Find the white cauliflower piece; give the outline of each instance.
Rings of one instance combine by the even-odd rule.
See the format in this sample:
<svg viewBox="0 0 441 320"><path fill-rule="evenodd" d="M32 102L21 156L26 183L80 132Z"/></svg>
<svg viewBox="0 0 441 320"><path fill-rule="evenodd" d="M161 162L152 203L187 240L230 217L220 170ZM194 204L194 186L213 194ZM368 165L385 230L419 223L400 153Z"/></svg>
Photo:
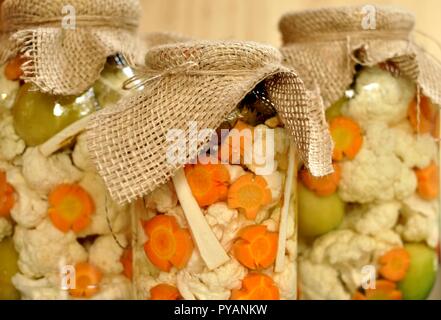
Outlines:
<svg viewBox="0 0 441 320"><path fill-rule="evenodd" d="M221 243L224 248L228 251L231 247L234 241L239 230L247 225L248 225L252 222L246 220L242 215L240 215L236 209L230 209L225 202L219 202L211 205L207 208L205 217L208 223L216 236Z"/></svg>
<svg viewBox="0 0 441 320"><path fill-rule="evenodd" d="M412 169L406 166L394 152L395 146L394 141L394 137L387 128L385 124L379 123L372 123L367 129L365 138L361 149L355 158L350 161L345 161L341 163L341 179L339 185L339 193L342 199L347 202L353 202L366 203L378 201L389 201L395 199L401 200L406 198L415 192L417 185L417 181L416 176Z"/></svg>
<svg viewBox="0 0 441 320"><path fill-rule="evenodd" d="M439 205L437 200L433 201L426 201L415 195L403 201L403 206L402 215L404 219L404 222L396 227L396 231L402 236L404 240L411 242L416 242L425 241L430 247L436 247L439 240Z"/></svg>
<svg viewBox="0 0 441 320"><path fill-rule="evenodd" d="M300 259L299 264L299 269L301 285L301 299L308 300L346 300L350 299L350 295L345 288L343 284L339 279L339 274L337 270L326 264L315 264L306 259Z"/></svg>
<svg viewBox="0 0 441 320"><path fill-rule="evenodd" d="M393 230L386 230L380 233L379 233L374 236L374 240L376 241L376 247L372 259L372 265L377 265L378 259L388 251L394 248L404 246L400 235Z"/></svg>
<svg viewBox="0 0 441 320"><path fill-rule="evenodd" d="M33 228L40 224L47 215L48 207L47 201L45 199L41 198L39 194L33 190L29 188L21 172L18 168L13 168L7 172L7 178L9 183L14 187L16 194L16 202L11 211L11 215L16 222L20 225L27 228Z"/></svg>
<svg viewBox="0 0 441 320"><path fill-rule="evenodd" d="M126 238L122 235L117 235L118 244L112 235L104 235L106 236L101 236L96 239L89 249L89 262L97 267L102 271L107 274L119 274L123 272L124 268L120 260L124 250L119 245L126 246L127 242Z"/></svg>
<svg viewBox="0 0 441 320"><path fill-rule="evenodd" d="M435 139L429 134L424 134L414 135L409 123L406 120L406 124L395 127L391 129L391 135L393 135L395 139L395 153L404 163L407 167L412 168L414 167L423 168L427 167L431 162L436 160L438 156L438 148Z"/></svg>
<svg viewBox="0 0 441 320"><path fill-rule="evenodd" d="M232 183L236 181L237 179L246 174L246 171L239 165L234 165L224 164L228 170L229 172L230 179L230 183Z"/></svg>
<svg viewBox="0 0 441 320"><path fill-rule="evenodd" d="M176 207L178 202L177 196L172 183L170 182L156 188L152 193L145 197L146 207L149 208L154 209L161 213L166 213Z"/></svg>
<svg viewBox="0 0 441 320"><path fill-rule="evenodd" d="M282 272L272 274L272 277L276 285L279 289L280 296L282 300L293 300L296 298L297 286L296 288L297 280L297 264L293 261L286 260L284 268Z"/></svg>
<svg viewBox="0 0 441 320"><path fill-rule="evenodd" d="M35 279L26 276L18 272L12 279L13 284L21 294L21 298L24 300L69 300L69 294L67 290L63 290L55 286L50 282L48 278Z"/></svg>
<svg viewBox="0 0 441 320"><path fill-rule="evenodd" d="M272 204L278 203L281 198L283 191L284 181L285 175L278 171L276 171L271 174L262 176L265 180L271 192L272 198L271 204L274 205Z"/></svg>
<svg viewBox="0 0 441 320"><path fill-rule="evenodd" d="M169 209L166 214L166 215L175 217L177 222L181 228L188 228L188 224L183 210L181 206L177 206L172 209Z"/></svg>
<svg viewBox="0 0 441 320"><path fill-rule="evenodd" d="M261 175L271 175L277 168L278 164L275 158L276 154L275 137L275 130L269 128L265 125L262 124L255 127L254 131L252 147L245 146L244 151L244 163L247 167L250 170L256 174Z"/></svg>
<svg viewBox="0 0 441 320"><path fill-rule="evenodd" d="M394 77L392 74L377 67L366 68L360 72L356 79L355 88L356 96L350 100L343 112L354 119L364 127L371 121L381 121L391 125L398 123L406 118L409 104L415 95L415 86L412 81L401 77Z"/></svg>
<svg viewBox="0 0 441 320"><path fill-rule="evenodd" d="M113 201L108 193L101 177L96 173L86 173L78 184L81 186L88 192L93 199L95 204L95 211L91 218L91 224L82 231L78 233L78 236L83 237L88 235L107 234L111 233L109 226L109 222L113 232L116 233L121 232L129 226L130 222L130 216L126 206L120 206Z"/></svg>
<svg viewBox="0 0 441 320"><path fill-rule="evenodd" d="M396 225L400 212L401 204L396 201L391 201L382 203L365 205L356 208L346 214L344 223L343 224L345 228L350 228L361 234L370 235L375 235L384 231L392 228Z"/></svg>
<svg viewBox="0 0 441 320"><path fill-rule="evenodd" d="M46 195L58 185L65 183L74 183L81 179L82 174L72 163L68 154L64 153L57 153L46 158L39 150L38 148L28 148L23 156L23 174L29 186L37 192Z"/></svg>
<svg viewBox="0 0 441 320"><path fill-rule="evenodd" d="M270 218L262 222L263 225L267 226L268 231L275 232L279 231L281 208L279 207L275 207L272 212ZM294 212L292 209L288 216L286 228L286 239L291 238L294 234L295 230L294 225L295 223Z"/></svg>
<svg viewBox="0 0 441 320"><path fill-rule="evenodd" d="M0 242L5 238L10 236L11 235L12 235L13 230L12 225L6 218L0 217Z"/></svg>
<svg viewBox="0 0 441 320"><path fill-rule="evenodd" d="M76 143L72 155L73 162L76 166L84 171L95 172L96 168L92 160L91 160L87 146L87 143L86 134L83 133L77 137Z"/></svg>
<svg viewBox="0 0 441 320"><path fill-rule="evenodd" d="M30 277L41 277L51 273L57 273L60 267L64 265L74 265L79 262L83 262L87 260L87 252L76 240L76 235L72 232L64 233L55 228L52 224L50 220L46 219L36 229L28 229L18 226L15 228L14 239L14 243L19 255L18 266L23 274Z"/></svg>
<svg viewBox="0 0 441 320"><path fill-rule="evenodd" d="M184 269L178 272L177 279L177 286L183 298L187 300L225 300L229 299L232 289L239 289L241 286L241 281L248 271L238 262L234 258L229 261L212 271L206 270L200 273L191 273Z"/></svg>
<svg viewBox="0 0 441 320"><path fill-rule="evenodd" d="M13 119L12 115L8 112L0 112L0 159L3 160L9 161L13 160L16 156L20 155L24 152L25 148L25 143L16 133L13 124Z"/></svg>
<svg viewBox="0 0 441 320"><path fill-rule="evenodd" d="M111 276L105 276L102 280L99 285L99 291L95 295L91 297L91 300L128 300L132 299L132 287L131 283L129 279L122 275L115 275Z"/></svg>

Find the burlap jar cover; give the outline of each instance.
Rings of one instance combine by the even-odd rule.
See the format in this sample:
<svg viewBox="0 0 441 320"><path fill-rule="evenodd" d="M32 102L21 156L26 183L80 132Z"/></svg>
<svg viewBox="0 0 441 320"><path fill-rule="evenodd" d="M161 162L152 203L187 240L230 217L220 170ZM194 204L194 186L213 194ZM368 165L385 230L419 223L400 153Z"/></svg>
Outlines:
<svg viewBox="0 0 441 320"><path fill-rule="evenodd" d="M89 88L98 78L104 66L107 57L117 53L121 53L131 60L137 61L137 55L141 52L136 34L140 9L139 1L133 0L5 0L2 6L2 25L0 43L0 64L4 64L9 59L19 54L24 55L28 60L22 67L24 74L22 79L38 86L40 90L54 94L77 95ZM68 19L67 13L74 15L75 19Z"/></svg>
<svg viewBox="0 0 441 320"><path fill-rule="evenodd" d="M145 88L132 96L119 102L116 106L95 114L88 132L88 146L93 159L111 194L115 200L122 203L129 202L152 191L158 186L169 180L182 165L168 162L166 158L168 144L166 136L169 129L183 129L184 136L188 138L190 121L197 122L196 130L217 128L223 120L258 83L265 81L268 98L273 102L278 113L295 142L300 156L313 174L320 177L332 171L331 160L331 142L323 112L316 104L311 104L303 83L296 73L281 65L281 57L279 51L272 47L248 42L215 42L203 41L159 46L149 51L146 57L146 65L139 79L144 81ZM197 148L184 151L187 162L195 158L207 143L208 139L200 141Z"/></svg>
<svg viewBox="0 0 441 320"><path fill-rule="evenodd" d="M441 69L439 64L436 60L426 53L412 41L411 34L414 27L414 17L411 13L390 7L359 6L355 7L331 8L298 12L286 14L281 20L279 26L283 39L282 53L286 65L296 68L309 89L315 90L322 96L325 108L343 96L344 92L352 83L356 64L371 66L387 61L396 67L400 74L414 80L425 95L429 97L437 104L441 104Z"/></svg>

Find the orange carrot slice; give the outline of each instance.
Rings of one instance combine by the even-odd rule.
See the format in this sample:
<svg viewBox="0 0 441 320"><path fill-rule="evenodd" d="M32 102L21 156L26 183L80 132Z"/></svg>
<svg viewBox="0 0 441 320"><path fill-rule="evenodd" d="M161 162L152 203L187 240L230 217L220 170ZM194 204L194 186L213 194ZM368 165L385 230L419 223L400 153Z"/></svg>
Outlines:
<svg viewBox="0 0 441 320"><path fill-rule="evenodd" d="M151 300L177 300L180 298L180 294L177 288L174 286L167 284L163 283L155 286L150 289Z"/></svg>
<svg viewBox="0 0 441 320"><path fill-rule="evenodd" d="M439 193L439 169L437 165L432 162L428 167L421 169L414 169L417 177L418 183L417 191L421 198L428 200L432 200L437 198Z"/></svg>
<svg viewBox="0 0 441 320"><path fill-rule="evenodd" d="M88 192L79 185L75 184L63 184L56 187L49 195L49 199L48 199L50 207L48 213L51 220L55 227L64 232L71 230L75 232L79 232L85 229L91 223L91 216L95 211L94 201Z"/></svg>
<svg viewBox="0 0 441 320"><path fill-rule="evenodd" d="M255 128L240 120L238 120L233 128L225 139L220 147L218 154L219 159L224 163L231 162L229 163L239 164L238 162L242 163L244 155L246 148L252 148L254 129Z"/></svg>
<svg viewBox="0 0 441 320"><path fill-rule="evenodd" d="M187 165L185 168L185 172L188 183L196 200L201 207L208 206L218 201L226 200L230 178L228 169L222 164L213 164L209 163L207 164L203 164Z"/></svg>
<svg viewBox="0 0 441 320"><path fill-rule="evenodd" d="M152 263L162 271L169 272L172 266L181 269L186 266L190 258L194 248L194 246L188 229L180 228L173 216L158 215L143 223L144 230L149 239L144 245L144 249L147 256Z"/></svg>
<svg viewBox="0 0 441 320"><path fill-rule="evenodd" d="M393 281L398 281L402 280L405 276L409 267L410 263L410 256L408 252L403 248L394 248L386 253L379 259L379 263L381 266L379 270L380 275L381 275L388 280Z"/></svg>
<svg viewBox="0 0 441 320"><path fill-rule="evenodd" d="M99 290L99 285L102 278L102 274L99 269L92 265L88 263L78 263L75 267L75 287L69 290L70 296L81 298L81 297L88 298L96 294Z"/></svg>
<svg viewBox="0 0 441 320"><path fill-rule="evenodd" d="M233 244L233 253L236 259L242 264L248 268L254 270L262 268L267 268L273 264L276 258L278 239L278 233L267 231L267 227L263 225L251 225L253 226L248 226L240 230L238 234L239 239Z"/></svg>
<svg viewBox="0 0 441 320"><path fill-rule="evenodd" d="M255 219L259 210L270 203L272 198L271 192L264 178L260 176L256 176L252 173L248 173L237 179L230 187L228 194L228 206L231 208L236 208L243 212L248 219Z"/></svg>
<svg viewBox="0 0 441 320"><path fill-rule="evenodd" d="M13 207L15 203L15 199L14 194L15 191L13 187L7 182L6 177L6 173L2 171L0 171L0 217L8 217L10 214L10 212Z"/></svg>
<svg viewBox="0 0 441 320"><path fill-rule="evenodd" d="M415 132L423 134L426 133L431 133L434 137L438 137L435 132L438 130L437 125L439 126L439 112L437 108L433 105L428 97L424 96L420 96L419 115L418 119L418 113L417 98L413 99L409 105L408 112L408 117L411 124Z"/></svg>
<svg viewBox="0 0 441 320"><path fill-rule="evenodd" d="M334 143L333 159L338 161L344 159L344 157L351 159L355 158L359 151L362 145L363 139L361 129L357 123L351 119L343 116L339 116L331 120L330 125L330 132L333 139Z"/></svg>
<svg viewBox="0 0 441 320"><path fill-rule="evenodd" d="M388 280L376 280L376 289L366 289L364 294L358 291L353 295L352 299L355 300L402 300L402 294L397 288L396 283Z"/></svg>
<svg viewBox="0 0 441 320"><path fill-rule="evenodd" d="M5 67L5 68L4 72L5 76L8 80L15 81L19 80L20 78L23 74L23 72L21 68L22 64L27 60L25 58L21 56L17 56L9 61Z"/></svg>
<svg viewBox="0 0 441 320"><path fill-rule="evenodd" d="M124 250L120 260L123 266L123 273L128 279L132 279L133 275L133 253L132 248L128 248Z"/></svg>
<svg viewBox="0 0 441 320"><path fill-rule="evenodd" d="M272 278L267 275L259 273L250 273L242 280L242 289L233 289L229 300L279 300L280 298L279 290L272 279Z"/></svg>
<svg viewBox="0 0 441 320"><path fill-rule="evenodd" d="M340 166L336 163L333 164L334 169L333 173L323 177L313 177L308 170L304 166L300 171L299 175L302 182L309 190L314 191L317 195L322 196L328 196L332 194L337 190L340 179L341 173Z"/></svg>

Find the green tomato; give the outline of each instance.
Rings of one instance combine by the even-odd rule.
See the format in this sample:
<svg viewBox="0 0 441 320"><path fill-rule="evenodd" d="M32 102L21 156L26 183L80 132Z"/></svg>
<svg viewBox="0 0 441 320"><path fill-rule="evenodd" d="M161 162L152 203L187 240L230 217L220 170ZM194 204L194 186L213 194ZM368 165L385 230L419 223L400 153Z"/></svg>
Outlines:
<svg viewBox="0 0 441 320"><path fill-rule="evenodd" d="M331 121L332 119L342 115L342 108L347 101L347 99L346 97L342 97L331 105L326 111L326 117L327 121Z"/></svg>
<svg viewBox="0 0 441 320"><path fill-rule="evenodd" d="M25 84L20 88L13 106L12 111L14 122L14 126L17 133L25 142L29 146L35 146L43 143L66 127L83 117L90 114L95 111L97 107L97 103L92 90L90 90L78 97L71 96L67 97L56 96L36 91L31 84Z"/></svg>
<svg viewBox="0 0 441 320"><path fill-rule="evenodd" d="M19 293L11 282L11 278L19 271L17 263L18 259L18 255L15 250L12 238L7 238L0 242L0 300L13 300L20 299Z"/></svg>
<svg viewBox="0 0 441 320"><path fill-rule="evenodd" d="M337 228L342 222L345 212L345 205L337 193L324 197L316 195L315 193L309 190L299 182L298 185L298 198L299 204L298 208L299 212L299 231L302 236L309 237L317 237Z"/></svg>
<svg viewBox="0 0 441 320"><path fill-rule="evenodd" d="M422 243L411 243L403 245L410 255L410 265L405 277L405 278L398 283L398 287L401 291L405 300L419 300L426 299L430 294L435 282L437 275L437 267L438 263L437 259L437 255L435 250Z"/></svg>

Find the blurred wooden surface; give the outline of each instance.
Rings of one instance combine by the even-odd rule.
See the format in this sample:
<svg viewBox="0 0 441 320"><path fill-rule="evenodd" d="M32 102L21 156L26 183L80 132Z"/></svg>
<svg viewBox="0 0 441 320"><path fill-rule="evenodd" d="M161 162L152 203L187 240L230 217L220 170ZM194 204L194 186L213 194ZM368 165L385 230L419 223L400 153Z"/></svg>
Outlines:
<svg viewBox="0 0 441 320"><path fill-rule="evenodd" d="M278 29L278 21L283 14L290 11L329 6L338 6L356 4L376 4L397 5L415 13L417 21L416 28L428 34L441 43L441 20L439 16L441 9L441 1L437 0L342 0L214 0L141 0L143 7L143 15L141 26L142 32L169 31L176 32L197 38L216 39L234 39L251 40L268 43L278 46L280 42L280 35ZM434 43L419 36L418 40L426 45L431 52L441 58L441 51Z"/></svg>

